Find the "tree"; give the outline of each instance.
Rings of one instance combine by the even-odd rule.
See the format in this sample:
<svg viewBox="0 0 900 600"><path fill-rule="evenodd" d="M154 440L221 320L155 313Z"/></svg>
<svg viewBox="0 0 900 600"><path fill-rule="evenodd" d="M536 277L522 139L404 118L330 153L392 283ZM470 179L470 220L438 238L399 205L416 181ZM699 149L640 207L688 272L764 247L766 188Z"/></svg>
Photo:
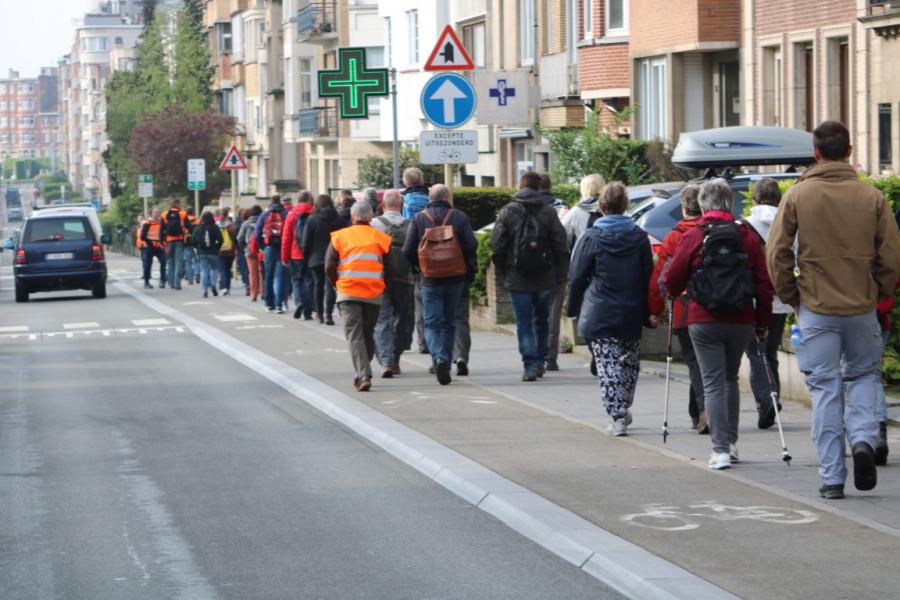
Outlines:
<svg viewBox="0 0 900 600"><path fill-rule="evenodd" d="M191 112L181 107L171 106L160 112L145 115L142 122L133 130L129 143L129 157L141 172L153 174L155 191L159 197L176 196L185 192L187 179L187 160L194 158L205 158L207 166L207 193L216 197L226 186L225 176L216 168L226 145L236 126L235 118L208 111L201 113Z"/></svg>
<svg viewBox="0 0 900 600"><path fill-rule="evenodd" d="M142 0L142 15L145 26L153 21L155 17L155 12L156 4L157 0Z"/></svg>
<svg viewBox="0 0 900 600"><path fill-rule="evenodd" d="M358 180L357 184L359 188L372 187L380 189L388 189L393 187L393 160L392 156L385 157L376 155L372 155L360 160L358 170ZM400 175L407 167L417 167L422 170L425 177L426 186L444 182L443 165L424 165L420 163L420 155L418 150L406 147L400 147Z"/></svg>
<svg viewBox="0 0 900 600"><path fill-rule="evenodd" d="M188 110L200 112L211 109L213 102L212 84L215 68L211 63L209 51L205 43L202 27L202 10L191 0L186 0L184 9L178 13L176 21L177 26L174 47L174 58L175 66L172 93L173 103Z"/></svg>

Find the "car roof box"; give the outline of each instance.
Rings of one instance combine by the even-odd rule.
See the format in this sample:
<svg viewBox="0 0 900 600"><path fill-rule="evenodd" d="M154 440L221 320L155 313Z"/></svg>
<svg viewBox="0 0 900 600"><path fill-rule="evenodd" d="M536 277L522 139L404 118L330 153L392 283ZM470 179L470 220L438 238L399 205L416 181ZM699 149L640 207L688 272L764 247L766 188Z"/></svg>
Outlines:
<svg viewBox="0 0 900 600"><path fill-rule="evenodd" d="M760 165L806 165L814 163L812 134L803 130L773 127L727 127L682 133L673 153L672 162L677 165L696 169L714 167L736 167Z"/></svg>

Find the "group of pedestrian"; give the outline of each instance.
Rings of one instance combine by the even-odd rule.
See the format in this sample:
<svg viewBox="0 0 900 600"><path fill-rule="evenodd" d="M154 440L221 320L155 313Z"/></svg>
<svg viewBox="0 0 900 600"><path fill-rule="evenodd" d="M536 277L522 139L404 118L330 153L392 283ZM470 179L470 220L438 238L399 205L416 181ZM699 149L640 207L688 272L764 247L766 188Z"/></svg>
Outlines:
<svg viewBox="0 0 900 600"><path fill-rule="evenodd" d="M630 203L625 185L590 174L581 181L581 201L569 210L554 195L549 177L525 172L511 201L500 210L491 232L492 262L513 303L523 382L535 382L556 369L561 313L577 319L577 332L589 345L611 436L626 436L640 368L640 343L644 329L665 322L678 340L690 374L689 413L696 431L711 437L710 469L726 469L738 462L739 370L743 355L749 359L760 430L772 427L779 412L778 348L792 314L801 334L794 347L813 400L813 435L819 456L823 498L843 498L845 434L851 444L856 488L866 490L876 486L876 465L886 461L884 396L879 384L886 307L878 302L891 296L900 275L900 235L883 195L859 179L847 160L851 151L847 129L841 123L825 122L814 131L816 165L806 171L783 199L777 181L765 178L754 183L749 217L734 219L732 188L723 178L688 184L680 192L682 219L653 253L648 235L625 214ZM363 392L372 389L372 360L377 358L383 379L401 375L400 359L418 337L417 350L432 355L431 371L441 385L450 384L452 364L460 377L469 373L468 291L476 270L476 237L466 214L454 206L452 190L442 183L427 188L421 171L412 167L403 172L404 190L387 190L382 202L371 188L358 200L347 190L337 197L300 192L294 205L275 195L266 211L257 205L240 213L239 224L207 208L196 225L176 201L164 215L155 210L141 228L146 285L154 256L161 262L161 279L180 289L181 254L187 239L197 252L203 296L217 291L213 274L218 264L219 288L228 292L233 261L240 256L246 294L280 315L292 300L296 317L333 326L335 309L339 310L354 367L354 388Z"/></svg>

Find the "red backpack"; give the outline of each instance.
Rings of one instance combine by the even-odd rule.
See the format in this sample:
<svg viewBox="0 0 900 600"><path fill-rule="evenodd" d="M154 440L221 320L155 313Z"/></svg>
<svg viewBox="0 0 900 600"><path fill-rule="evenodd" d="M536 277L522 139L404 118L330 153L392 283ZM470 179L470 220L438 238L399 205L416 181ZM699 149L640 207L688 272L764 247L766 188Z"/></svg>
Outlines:
<svg viewBox="0 0 900 600"><path fill-rule="evenodd" d="M266 245L280 244L284 222L283 216L283 212L279 211L271 211L266 220L263 233L263 239Z"/></svg>

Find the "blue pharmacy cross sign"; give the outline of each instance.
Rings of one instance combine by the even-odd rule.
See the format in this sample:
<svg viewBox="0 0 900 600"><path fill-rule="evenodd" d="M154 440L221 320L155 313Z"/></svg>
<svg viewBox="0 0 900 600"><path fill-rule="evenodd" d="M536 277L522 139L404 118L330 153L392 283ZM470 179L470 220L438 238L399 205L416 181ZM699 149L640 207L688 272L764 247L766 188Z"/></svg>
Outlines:
<svg viewBox="0 0 900 600"><path fill-rule="evenodd" d="M516 89L507 86L507 79L497 79L497 88L492 88L488 91L491 98L496 98L499 106L507 106L508 102L508 98L516 96Z"/></svg>
<svg viewBox="0 0 900 600"><path fill-rule="evenodd" d="M338 97L340 105L340 118L347 119L368 118L368 97L389 96L388 81L388 68L368 68L366 64L365 48L356 48L339 48L337 57L338 69L318 71L318 95L322 97Z"/></svg>
<svg viewBox="0 0 900 600"><path fill-rule="evenodd" d="M443 73L432 77L424 87L420 98L422 112L431 123L440 128L451 129L459 127L471 119L475 112L476 104L475 90L471 83L463 76L453 73Z"/></svg>

